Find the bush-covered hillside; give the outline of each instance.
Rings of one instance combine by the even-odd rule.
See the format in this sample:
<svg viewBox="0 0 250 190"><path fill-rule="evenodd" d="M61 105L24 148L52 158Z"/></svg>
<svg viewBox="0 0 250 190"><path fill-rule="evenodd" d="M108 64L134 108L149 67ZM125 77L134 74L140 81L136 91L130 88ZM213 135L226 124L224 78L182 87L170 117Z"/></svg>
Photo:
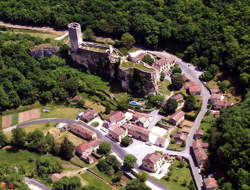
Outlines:
<svg viewBox="0 0 250 190"><path fill-rule="evenodd" d="M235 77L240 78L242 84L246 86L250 84L250 69L249 71L250 53L250 27L249 23L250 17L250 7L249 0L240 0L236 1L222 0L132 0L55 0L51 1L45 0L0 0L0 19L7 21L31 25L49 25L53 27L66 29L67 23L74 21L81 23L85 27L91 27L98 35L107 35L120 38L123 33L128 32L135 36L137 42L143 43L154 48L161 47L173 52L177 53L193 63L207 69L212 64L219 65L223 70L233 74Z"/></svg>
<svg viewBox="0 0 250 190"><path fill-rule="evenodd" d="M225 190L239 189L240 190L250 190L250 174L249 170L250 166L250 111L250 93L243 102L238 104L223 111L220 117L216 121L214 125L210 131L210 150L213 155L210 156L213 162L211 168L220 171L219 176L222 172L225 178L222 182L229 182L224 184L222 189Z"/></svg>
<svg viewBox="0 0 250 190"><path fill-rule="evenodd" d="M100 79L102 78L93 75L87 74L69 66L64 59L56 56L48 57L40 59L35 59L29 55L29 51L34 45L42 43L43 40L25 35L13 35L0 33L0 112L11 108L15 108L21 105L26 105L34 103L35 101L39 101L42 103L47 103L52 101L57 102L67 102L68 98L74 96L80 92L84 92L93 96L96 95L98 90L108 90L108 84Z"/></svg>

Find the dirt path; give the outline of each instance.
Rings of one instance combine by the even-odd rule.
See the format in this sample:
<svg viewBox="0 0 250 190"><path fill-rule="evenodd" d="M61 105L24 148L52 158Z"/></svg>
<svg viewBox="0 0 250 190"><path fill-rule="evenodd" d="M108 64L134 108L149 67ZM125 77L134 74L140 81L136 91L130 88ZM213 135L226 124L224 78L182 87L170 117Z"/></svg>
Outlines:
<svg viewBox="0 0 250 190"><path fill-rule="evenodd" d="M55 30L54 28L48 27L42 27L32 26L20 25L8 23L1 21L0 22L0 26L10 27L12 28L23 29L27 29L40 31L52 33L58 35L63 35L68 31L64 30Z"/></svg>

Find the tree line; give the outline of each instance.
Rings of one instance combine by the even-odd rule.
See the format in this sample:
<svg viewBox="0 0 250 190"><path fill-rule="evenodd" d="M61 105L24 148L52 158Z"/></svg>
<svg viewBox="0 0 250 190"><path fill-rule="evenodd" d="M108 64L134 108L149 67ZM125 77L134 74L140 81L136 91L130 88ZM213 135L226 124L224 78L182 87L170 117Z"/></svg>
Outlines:
<svg viewBox="0 0 250 190"><path fill-rule="evenodd" d="M0 19L7 21L21 24L44 25L48 25L53 27L65 29L68 23L75 21L81 23L84 29L90 28L99 35L103 35L112 36L120 39L122 34L129 33L135 37L136 42L144 44L152 48L163 48L168 50L208 71L204 77L206 79L212 78L214 64L223 70L238 77L244 86L249 86L250 82L249 67L249 23L250 15L248 11L250 7L248 0L235 1L195 0L184 1L180 0L133 0L129 1L121 0L97 0L87 1L81 0L77 1L67 0L45 1L47 0L25 0L21 1L15 0L8 1L0 0Z"/></svg>

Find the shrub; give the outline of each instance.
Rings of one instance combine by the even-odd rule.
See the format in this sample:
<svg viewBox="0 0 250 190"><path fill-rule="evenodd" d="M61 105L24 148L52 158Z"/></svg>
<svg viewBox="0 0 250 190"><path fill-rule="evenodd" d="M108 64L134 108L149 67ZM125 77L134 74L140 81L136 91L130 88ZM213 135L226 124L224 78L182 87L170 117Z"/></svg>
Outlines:
<svg viewBox="0 0 250 190"><path fill-rule="evenodd" d="M92 122L91 125L91 126L96 127L99 125L99 122L95 121L96 122Z"/></svg>

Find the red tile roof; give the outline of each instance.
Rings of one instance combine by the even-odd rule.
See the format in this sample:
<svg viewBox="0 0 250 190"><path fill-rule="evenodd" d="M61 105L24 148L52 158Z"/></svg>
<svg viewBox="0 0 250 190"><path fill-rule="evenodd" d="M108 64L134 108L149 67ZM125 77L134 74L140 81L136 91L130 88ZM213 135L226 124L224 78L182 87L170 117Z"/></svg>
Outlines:
<svg viewBox="0 0 250 190"><path fill-rule="evenodd" d="M204 182L206 189L214 189L212 188L216 189L218 187L217 180L216 182L215 178L206 178L205 177Z"/></svg>
<svg viewBox="0 0 250 190"><path fill-rule="evenodd" d="M152 154L147 154L143 159L142 161L144 162L144 161L153 163L154 164L155 164L160 160L165 157L163 156L165 155L162 155L158 153L150 153Z"/></svg>
<svg viewBox="0 0 250 190"><path fill-rule="evenodd" d="M197 86L198 84L193 81L189 81L191 82L187 82L184 84L184 88L187 89L188 89L192 86Z"/></svg>
<svg viewBox="0 0 250 190"><path fill-rule="evenodd" d="M124 124L122 127L129 130L129 131L138 132L145 135L146 136L150 134L150 131L142 127L136 126L138 125L128 124Z"/></svg>
<svg viewBox="0 0 250 190"><path fill-rule="evenodd" d="M203 135L204 133L205 132L201 129L197 129L199 130L196 130L196 134L199 135Z"/></svg>
<svg viewBox="0 0 250 190"><path fill-rule="evenodd" d="M98 139L96 139L88 142L84 142L77 146L76 146L75 150L77 151L75 152L82 153L89 149L95 148L99 146L101 144L102 140Z"/></svg>
<svg viewBox="0 0 250 190"><path fill-rule="evenodd" d="M112 123L113 122L118 122L124 119L125 117L123 112L119 111L115 111L111 113L106 119L108 121Z"/></svg>
<svg viewBox="0 0 250 190"><path fill-rule="evenodd" d="M189 91L190 93L195 92L201 92L201 90L200 86L196 85L197 86L193 86L189 87Z"/></svg>
<svg viewBox="0 0 250 190"><path fill-rule="evenodd" d="M177 122L183 117L184 117L185 113L186 112L180 111L176 113L174 113L174 114L170 116L170 120L171 119Z"/></svg>
<svg viewBox="0 0 250 190"><path fill-rule="evenodd" d="M95 119L94 118L98 113L99 112L93 109L89 109L85 111L81 116L82 119L88 121L93 120L91 119Z"/></svg>
<svg viewBox="0 0 250 190"><path fill-rule="evenodd" d="M126 130L125 130L118 125L113 125L108 129L118 136L121 136L125 134L126 132Z"/></svg>
<svg viewBox="0 0 250 190"><path fill-rule="evenodd" d="M143 52L142 52L136 56L131 58L131 61L136 62L141 61L147 53Z"/></svg>
<svg viewBox="0 0 250 190"><path fill-rule="evenodd" d="M183 95L181 94L177 94L173 96L170 98L177 100L178 101L179 100L183 100Z"/></svg>
<svg viewBox="0 0 250 190"><path fill-rule="evenodd" d="M77 131L82 134L86 134L90 136L96 135L97 134L93 131L87 128L82 126L83 125L75 124L70 124L69 126L70 130L74 130Z"/></svg>

